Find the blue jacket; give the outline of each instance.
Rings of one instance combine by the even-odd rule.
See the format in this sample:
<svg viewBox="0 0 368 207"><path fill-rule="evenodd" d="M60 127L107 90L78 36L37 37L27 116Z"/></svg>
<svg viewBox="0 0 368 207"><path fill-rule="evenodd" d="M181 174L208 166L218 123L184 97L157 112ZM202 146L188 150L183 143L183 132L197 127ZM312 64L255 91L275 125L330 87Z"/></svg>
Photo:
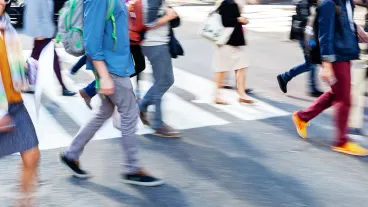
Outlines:
<svg viewBox="0 0 368 207"><path fill-rule="evenodd" d="M346 4L346 0L329 0L322 0L318 8L319 9L318 20L319 33L318 34L319 38L322 61L331 62L335 62L348 61L352 60L359 59L360 49L359 49L357 33L356 32L356 27L354 31L351 29L347 11ZM338 16L336 13L336 6L335 1L336 1L341 8ZM350 2L354 11L354 5L351 0L347 0Z"/></svg>
<svg viewBox="0 0 368 207"><path fill-rule="evenodd" d="M83 35L87 58L87 69L94 70L94 67L91 60L104 60L107 66L109 73L124 77L128 77L134 73L134 66L131 55L128 27L128 13L127 8L123 1L119 0L115 0L114 16L116 20L116 35L117 39L116 46L116 50L114 50L114 40L112 36L113 32L113 24L111 20L106 20L106 16L108 9L108 0L84 0L84 24Z"/></svg>

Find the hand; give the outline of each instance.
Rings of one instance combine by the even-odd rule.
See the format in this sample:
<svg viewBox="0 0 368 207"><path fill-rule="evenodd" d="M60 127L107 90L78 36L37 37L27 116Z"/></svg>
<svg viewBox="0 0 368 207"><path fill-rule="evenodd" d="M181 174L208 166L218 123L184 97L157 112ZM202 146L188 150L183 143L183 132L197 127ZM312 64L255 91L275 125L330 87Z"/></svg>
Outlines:
<svg viewBox="0 0 368 207"><path fill-rule="evenodd" d="M166 11L166 15L170 21L178 17L177 13L174 9L170 8L167 8Z"/></svg>
<svg viewBox="0 0 368 207"><path fill-rule="evenodd" d="M334 85L335 81L336 83L336 78L333 70L332 63L328 62L323 62L322 65L322 69L320 73L320 77L323 81L328 83L330 85Z"/></svg>
<svg viewBox="0 0 368 207"><path fill-rule="evenodd" d="M112 79L110 78L112 77L109 77L105 78L101 78L100 81L100 88L99 93L105 95L110 95L114 94L114 84Z"/></svg>
<svg viewBox="0 0 368 207"><path fill-rule="evenodd" d="M238 22L244 24L245 25L249 23L248 19L245 17L239 17L238 20Z"/></svg>

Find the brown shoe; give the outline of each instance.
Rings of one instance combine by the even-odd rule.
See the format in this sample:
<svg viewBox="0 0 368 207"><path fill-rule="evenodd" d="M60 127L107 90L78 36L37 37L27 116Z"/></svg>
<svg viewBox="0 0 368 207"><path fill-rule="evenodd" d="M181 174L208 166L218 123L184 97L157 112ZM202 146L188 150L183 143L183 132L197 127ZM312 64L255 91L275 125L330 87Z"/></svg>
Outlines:
<svg viewBox="0 0 368 207"><path fill-rule="evenodd" d="M140 112L140 118L143 124L147 126L150 126L150 124L148 120L147 119L147 112Z"/></svg>
<svg viewBox="0 0 368 207"><path fill-rule="evenodd" d="M157 136L168 138L178 138L182 137L182 134L171 127L167 125L164 125L164 126L156 130L156 134L155 132L154 135Z"/></svg>
<svg viewBox="0 0 368 207"><path fill-rule="evenodd" d="M239 103L249 104L253 104L254 102L254 100L249 99L239 98Z"/></svg>
<svg viewBox="0 0 368 207"><path fill-rule="evenodd" d="M84 99L84 100L88 108L92 110L91 103L91 97L88 96L84 89L82 89L80 90L79 91L80 96Z"/></svg>
<svg viewBox="0 0 368 207"><path fill-rule="evenodd" d="M15 125L12 119L9 115L6 115L0 119L0 133L9 132L13 130L14 130L15 126Z"/></svg>

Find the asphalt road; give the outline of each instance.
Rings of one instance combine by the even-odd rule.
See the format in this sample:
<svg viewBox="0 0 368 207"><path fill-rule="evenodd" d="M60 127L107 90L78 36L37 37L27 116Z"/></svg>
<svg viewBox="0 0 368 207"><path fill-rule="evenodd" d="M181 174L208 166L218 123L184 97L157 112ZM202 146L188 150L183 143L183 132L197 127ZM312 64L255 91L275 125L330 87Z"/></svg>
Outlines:
<svg viewBox="0 0 368 207"><path fill-rule="evenodd" d="M246 121L224 114L223 118L227 120L229 124L196 128L183 130L184 136L181 140L168 140L147 135L139 136L140 150L143 165L154 174L165 179L167 184L161 187L153 188L134 187L122 184L119 180L122 168L121 164L122 156L119 139L93 141L86 149L81 164L95 175L92 179L83 181L71 178L69 172L57 162L57 154L61 149L55 149L42 151L39 191L37 197L37 206L71 206L76 207L85 206L98 207L102 206L185 207L338 207L363 207L368 203L366 192L368 169L368 158L355 158L335 153L328 149L334 134L331 110L313 120L309 133L311 139L304 141L298 138L289 115L265 119ZM288 41L286 33L260 33L247 31L248 53L252 60L247 77L248 86L255 89L255 98L290 113L312 104L313 99L305 95L307 75L301 75L290 82L287 97L280 92L277 85L276 75L303 61L302 53L295 42ZM199 23L184 20L182 26L175 31L186 52L185 56L173 61L176 67L210 80L213 76L211 66L212 51L210 43L198 36ZM0 160L0 206L10 206L16 196L19 156L11 156ZM21 36L26 49L31 49L31 39ZM367 137L353 137L363 145L368 146ZM204 109L214 111L212 107L205 104ZM72 129L80 128L76 126L65 125ZM320 88L328 89L321 83ZM179 93L173 89L173 93Z"/></svg>

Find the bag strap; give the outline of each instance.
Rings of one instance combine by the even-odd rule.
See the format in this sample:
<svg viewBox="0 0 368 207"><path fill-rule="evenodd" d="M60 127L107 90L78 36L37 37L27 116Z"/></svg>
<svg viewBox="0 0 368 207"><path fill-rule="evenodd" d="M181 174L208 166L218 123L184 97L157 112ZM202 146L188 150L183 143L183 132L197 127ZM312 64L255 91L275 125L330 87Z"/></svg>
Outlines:
<svg viewBox="0 0 368 207"><path fill-rule="evenodd" d="M109 0L108 11L107 10L106 21L107 21L111 19L113 26L112 38L114 39L114 49L112 50L116 50L117 45L116 28L116 20L114 16L115 2L115 0Z"/></svg>

